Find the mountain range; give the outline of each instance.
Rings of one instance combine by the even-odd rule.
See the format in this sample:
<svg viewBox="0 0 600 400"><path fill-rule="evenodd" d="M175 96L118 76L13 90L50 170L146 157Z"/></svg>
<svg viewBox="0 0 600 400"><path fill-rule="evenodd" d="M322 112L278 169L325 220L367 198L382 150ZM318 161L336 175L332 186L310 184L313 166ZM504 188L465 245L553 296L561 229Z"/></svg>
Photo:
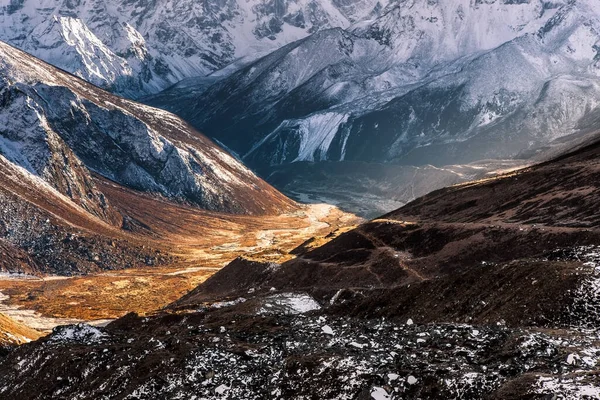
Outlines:
<svg viewBox="0 0 600 400"><path fill-rule="evenodd" d="M415 167L434 167L453 170L472 163L483 167L480 172L494 169L496 165L486 166L488 160L516 160L521 166L547 157L548 146L577 140L589 130L589 120L597 114L599 91L597 46L600 39L600 15L594 1L496 1L476 2L463 0L444 2L412 1L390 2L380 16L358 22L346 29L336 28L321 31L284 47L226 76L216 76L185 82L144 100L151 104L173 111L222 144L270 182L276 183L284 170L288 178L305 186L320 186L319 180L306 180L303 168L289 165L305 163L326 175L334 162L363 185L345 187L345 192L353 192L358 199L367 181L353 174L353 163L368 163L371 170L382 164ZM395 193L385 193L405 202L409 200L400 195L410 183L405 181L398 184ZM383 175L378 182L370 183L374 191L391 183ZM293 187L277 186L289 194L298 196ZM422 195L441 186L432 185L414 195Z"/></svg>
<svg viewBox="0 0 600 400"><path fill-rule="evenodd" d="M275 0L184 2L129 1L125 2L21 0L5 5L0 17L0 39L110 91L175 113L225 148L265 179L296 200L336 203L351 211L364 214L374 200L382 213L442 186L480 177L515 159L511 168L550 158L547 148L577 140L589 131L589 120L596 118L599 93L597 44L600 39L600 16L593 0L470 1L376 0L345 1ZM331 188L319 179L324 176L339 182ZM391 169L399 176L415 176L408 179L389 179Z"/></svg>
<svg viewBox="0 0 600 400"><path fill-rule="evenodd" d="M362 0L358 1L330 0L323 1L307 0L282 1L278 0L222 0L206 2L184 1L157 1L135 0L128 1L70 0L12 0L3 6L0 15L0 38L56 66L69 71L92 83L120 94L134 97L157 92L185 78L207 75L241 59L251 59L324 28L350 25L355 21L378 13L383 5L377 0Z"/></svg>

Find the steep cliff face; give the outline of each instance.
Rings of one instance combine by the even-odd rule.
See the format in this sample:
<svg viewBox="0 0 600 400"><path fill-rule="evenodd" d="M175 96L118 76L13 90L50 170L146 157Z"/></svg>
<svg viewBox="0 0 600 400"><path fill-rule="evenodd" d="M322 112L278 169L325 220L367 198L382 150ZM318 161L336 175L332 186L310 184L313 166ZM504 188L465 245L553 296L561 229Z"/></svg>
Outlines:
<svg viewBox="0 0 600 400"><path fill-rule="evenodd" d="M105 88L133 97L156 92L187 77L202 76L221 68L237 59L247 57L253 58L324 28L339 26L348 27L352 22L381 12L382 5L378 0L336 1L295 0L291 1L271 0L161 1L42 0L14 0L0 10L0 38L44 60Z"/></svg>
<svg viewBox="0 0 600 400"><path fill-rule="evenodd" d="M0 85L2 101L0 115L1 130L0 137L0 166L7 177L16 174L31 175L31 182L40 181L75 203L91 214L108 222L120 225L119 217L108 205L102 193L97 190L88 170L56 131L52 129L42 105L46 105L27 86L13 83L8 75L5 63L2 67L3 76Z"/></svg>

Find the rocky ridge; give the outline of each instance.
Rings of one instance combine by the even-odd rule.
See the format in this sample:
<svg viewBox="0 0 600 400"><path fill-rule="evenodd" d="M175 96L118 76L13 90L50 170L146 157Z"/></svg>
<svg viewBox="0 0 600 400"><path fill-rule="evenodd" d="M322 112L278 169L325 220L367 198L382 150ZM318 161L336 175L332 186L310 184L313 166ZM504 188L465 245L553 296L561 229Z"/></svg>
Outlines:
<svg viewBox="0 0 600 400"><path fill-rule="evenodd" d="M157 249L145 248L143 239L132 237L132 232L143 230L136 221L116 207L99 187L98 179L106 179L121 187L148 193L155 197L192 205L198 210L208 210L218 213L248 215L274 215L294 210L298 206L264 182L223 150L172 114L117 97L4 43L0 43L0 119L3 127L0 133L0 200L2 207L0 222L0 241L6 255L0 262L3 270L34 273L58 271L68 274L168 262L170 258L159 254Z"/></svg>

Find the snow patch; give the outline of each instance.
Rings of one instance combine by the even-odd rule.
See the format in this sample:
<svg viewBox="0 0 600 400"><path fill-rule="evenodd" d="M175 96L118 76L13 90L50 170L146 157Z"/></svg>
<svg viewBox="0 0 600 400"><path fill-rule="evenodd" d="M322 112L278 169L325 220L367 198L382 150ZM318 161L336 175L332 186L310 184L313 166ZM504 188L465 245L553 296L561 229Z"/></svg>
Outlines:
<svg viewBox="0 0 600 400"><path fill-rule="evenodd" d="M327 335L334 335L334 332L332 328L328 325L325 325L321 327L322 332Z"/></svg>
<svg viewBox="0 0 600 400"><path fill-rule="evenodd" d="M54 342L64 342L62 343L71 342L86 343L90 344L95 343L100 343L109 336L100 329L87 324L81 323L76 325L61 326L54 329L53 334L50 340Z"/></svg>
<svg viewBox="0 0 600 400"><path fill-rule="evenodd" d="M262 306L259 310L257 314L277 314L290 315L303 314L312 311L319 310L321 307L312 297L306 294L285 293L275 295L264 298Z"/></svg>
<svg viewBox="0 0 600 400"><path fill-rule="evenodd" d="M375 400L389 400L392 398L391 396L384 388L380 387L373 387L371 391L371 398Z"/></svg>

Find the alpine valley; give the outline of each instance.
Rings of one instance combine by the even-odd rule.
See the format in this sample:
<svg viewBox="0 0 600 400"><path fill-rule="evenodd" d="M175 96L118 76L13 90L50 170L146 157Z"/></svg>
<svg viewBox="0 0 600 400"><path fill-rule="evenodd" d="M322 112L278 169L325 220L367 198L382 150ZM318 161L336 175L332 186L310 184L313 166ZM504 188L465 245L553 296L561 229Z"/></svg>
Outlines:
<svg viewBox="0 0 600 400"><path fill-rule="evenodd" d="M93 399L340 399L600 399L600 1L591 0L0 0L0 400Z"/></svg>
<svg viewBox="0 0 600 400"><path fill-rule="evenodd" d="M9 296L15 308L19 298L26 301L28 309L45 310L54 317L103 319L115 317L134 308L139 311L156 309L175 299L239 254L253 255L264 260L286 258L287 252L315 234L328 234L339 226L351 224L356 218L327 205L303 206L285 197L212 142L174 115L115 96L4 43L0 43L0 204L0 274L9 274L0 286ZM147 276L114 274L92 281L73 279L46 282L43 274L76 275L133 268L139 273L139 267L151 268ZM10 308L0 311L22 317L20 311ZM61 296L71 297L70 306L61 302ZM15 281L14 273L27 275Z"/></svg>

